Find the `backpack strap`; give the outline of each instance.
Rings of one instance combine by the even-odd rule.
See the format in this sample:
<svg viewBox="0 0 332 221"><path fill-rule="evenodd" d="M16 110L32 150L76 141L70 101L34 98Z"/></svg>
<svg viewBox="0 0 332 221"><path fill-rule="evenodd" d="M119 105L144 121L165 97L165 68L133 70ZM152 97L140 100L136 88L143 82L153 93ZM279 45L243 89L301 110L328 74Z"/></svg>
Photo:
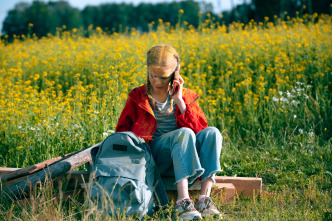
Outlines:
<svg viewBox="0 0 332 221"><path fill-rule="evenodd" d="M157 202L158 205L157 206L165 207L170 204L166 191L164 186L159 172L157 168L158 167L155 167L155 171L154 176L155 177L154 184L154 190L155 198Z"/></svg>
<svg viewBox="0 0 332 221"><path fill-rule="evenodd" d="M170 204L166 191L165 187L164 187L162 179L158 170L157 165L155 166L154 177L154 185L153 183L154 191L154 196L157 202L156 201L156 206L154 207L153 212L160 211L158 210L164 209ZM149 152L151 153L151 151L150 146L148 145L145 146L147 147ZM151 155L154 162L155 162L153 157L152 154Z"/></svg>
<svg viewBox="0 0 332 221"><path fill-rule="evenodd" d="M133 139L137 139L137 142L141 141L140 142L145 145L146 151L148 151L149 152L153 162L154 166L155 164L154 176L153 189L153 194L156 200L157 201L155 206L152 210L148 211L147 215L152 216L154 212L165 209L170 203L167 195L166 190L162 181L162 179L155 163L150 146L145 142L143 138L138 137L134 132L129 131L127 132L121 132L127 134Z"/></svg>
<svg viewBox="0 0 332 221"><path fill-rule="evenodd" d="M162 181L161 177L154 160L150 146L144 141L144 139L139 137L134 133L130 131L126 132L121 132L127 134L133 139L137 139L136 143L140 141L143 145L144 143L147 150L150 154L152 158L154 165L155 163L154 180L153 186L154 188L154 195L157 202L157 203L156 207L159 208L158 210L161 208L166 208L166 206L170 204L165 188ZM154 211L156 209L155 207Z"/></svg>

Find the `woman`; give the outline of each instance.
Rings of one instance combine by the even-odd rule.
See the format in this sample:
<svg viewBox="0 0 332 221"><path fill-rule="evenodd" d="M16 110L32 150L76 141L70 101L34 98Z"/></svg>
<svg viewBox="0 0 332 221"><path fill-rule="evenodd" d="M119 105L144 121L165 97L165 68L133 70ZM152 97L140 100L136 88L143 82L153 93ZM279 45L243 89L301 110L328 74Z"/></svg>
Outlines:
<svg viewBox="0 0 332 221"><path fill-rule="evenodd" d="M161 176L165 176L174 175L176 181L178 197L175 203L175 209L181 219L196 219L205 216L222 216L209 196L211 191L212 184L215 182L214 177L216 173L221 171L219 159L222 141L222 137L218 129L213 127L208 127L206 118L203 112L198 105L198 95L194 92L183 87L184 79L179 75L180 67L180 58L174 47L167 45L158 45L151 48L147 54L147 83L140 87L133 89L129 94L128 99L119 119L116 132L127 131L132 131L138 136L142 138L150 145L153 155ZM192 183L201 176L201 191L198 199L195 205L189 196L188 189L188 184Z"/></svg>

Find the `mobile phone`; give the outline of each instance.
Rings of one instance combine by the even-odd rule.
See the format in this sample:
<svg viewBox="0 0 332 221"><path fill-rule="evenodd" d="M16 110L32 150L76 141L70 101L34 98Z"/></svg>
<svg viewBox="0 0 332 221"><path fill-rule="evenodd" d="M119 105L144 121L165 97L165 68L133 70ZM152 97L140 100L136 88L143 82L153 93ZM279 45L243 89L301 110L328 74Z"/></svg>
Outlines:
<svg viewBox="0 0 332 221"><path fill-rule="evenodd" d="M177 84L179 83L174 83L173 81L172 97L173 96L178 92L179 85Z"/></svg>
<svg viewBox="0 0 332 221"><path fill-rule="evenodd" d="M172 96L176 94L178 92L179 86L177 83L174 83L174 79L175 80L179 81L180 77L179 71L178 71L180 67L180 65L178 65L172 76L172 80L171 78L172 84Z"/></svg>

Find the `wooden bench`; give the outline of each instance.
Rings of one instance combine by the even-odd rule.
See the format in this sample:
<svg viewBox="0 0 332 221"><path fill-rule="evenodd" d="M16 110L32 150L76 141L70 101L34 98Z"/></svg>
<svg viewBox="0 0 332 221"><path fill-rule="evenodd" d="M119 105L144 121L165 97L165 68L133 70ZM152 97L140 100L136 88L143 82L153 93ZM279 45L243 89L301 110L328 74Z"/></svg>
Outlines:
<svg viewBox="0 0 332 221"><path fill-rule="evenodd" d="M216 182L213 186L211 194L213 197L217 197L226 203L231 203L235 195L247 197L251 197L259 194L262 190L262 178L252 177L236 177L216 176L215 178ZM83 189L86 189L89 181L89 171L69 171L64 175L60 176L55 179L56 181L60 181L60 180L72 183L74 186L78 186ZM163 178L163 183L167 192L170 201L176 200L177 196L175 181L174 177L170 177L168 178ZM193 184L189 186L189 190L190 196L194 199L197 197L201 188L200 180L196 180ZM14 171L21 168L0 168L0 175ZM12 184L26 177L21 178L9 181L7 184L8 185Z"/></svg>
<svg viewBox="0 0 332 221"><path fill-rule="evenodd" d="M226 203L232 203L235 195L247 197L251 197L259 194L262 190L262 178L246 177L236 177L216 176L215 178L216 182L213 186L211 193L213 197L217 197ZM58 178L69 180L72 182L79 183L81 188L86 189L89 179L89 172L85 171L71 171L67 173L66 177ZM174 178L163 178L163 183L170 201L173 200L175 201L177 197L177 191ZM191 197L196 198L198 195L201 188L200 180L196 180L193 184L189 186L189 192Z"/></svg>
<svg viewBox="0 0 332 221"><path fill-rule="evenodd" d="M262 190L262 178L252 177L236 177L216 176L215 178L216 182L213 186L211 196L220 198L223 202L228 203L232 202L235 195L247 197L251 197L259 194ZM81 188L86 189L87 185L89 181L89 171L75 171L71 170L65 174L54 179L57 181L63 180L63 181L72 183L75 187L78 186ZM163 182L168 195L170 201L176 200L177 196L175 181L174 177L172 178L163 178ZM191 185L189 187L190 196L195 199L199 193L201 186L200 181L198 180ZM21 168L0 168L0 175L14 171ZM8 186L25 178L29 176L25 176L20 178L8 181L6 184Z"/></svg>
<svg viewBox="0 0 332 221"><path fill-rule="evenodd" d="M231 183L215 183L211 192L211 196L220 198L223 202L227 203L231 203L232 202L236 192L234 185ZM175 184L175 179L173 178L163 178L163 183L165 187L168 197L170 201L176 201L177 197L177 189ZM189 194L192 199L195 200L198 196L200 192L201 186L201 182L200 180L196 180L193 184L189 185Z"/></svg>
<svg viewBox="0 0 332 221"><path fill-rule="evenodd" d="M216 183L213 186L211 194L214 197L218 197L223 201L227 203L231 203L235 195L247 197L252 197L252 196L260 194L262 190L262 178L246 177L236 177L216 176L215 179ZM163 178L163 182L168 195L170 199L176 199L177 194L176 193L176 187L174 178ZM197 197L201 188L200 180L196 180L193 184L189 186L189 191L191 196Z"/></svg>

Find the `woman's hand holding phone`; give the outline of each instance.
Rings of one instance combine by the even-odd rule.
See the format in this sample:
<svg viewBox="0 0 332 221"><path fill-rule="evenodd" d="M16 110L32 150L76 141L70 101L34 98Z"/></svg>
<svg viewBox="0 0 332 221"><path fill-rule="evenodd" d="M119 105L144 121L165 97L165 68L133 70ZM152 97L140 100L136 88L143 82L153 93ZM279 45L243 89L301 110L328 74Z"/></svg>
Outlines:
<svg viewBox="0 0 332 221"><path fill-rule="evenodd" d="M172 95L173 99L175 99L174 95L175 96L179 98L182 98L182 90L184 81L180 74L179 73L180 69L180 65L179 64L175 71L173 81Z"/></svg>
<svg viewBox="0 0 332 221"><path fill-rule="evenodd" d="M178 92L179 88L179 84L177 82L173 82L172 96L173 96Z"/></svg>
<svg viewBox="0 0 332 221"><path fill-rule="evenodd" d="M174 76L172 92L172 97L175 103L179 105L180 103L183 104L184 104L184 102L182 98L182 90L184 81L180 74L180 64L175 71Z"/></svg>
<svg viewBox="0 0 332 221"><path fill-rule="evenodd" d="M180 69L180 64L175 72L175 76L173 81L172 96L172 97L174 101L178 106L179 108L181 113L184 113L186 110L186 106L184 101L182 97L182 92L184 81L183 79L179 73Z"/></svg>

